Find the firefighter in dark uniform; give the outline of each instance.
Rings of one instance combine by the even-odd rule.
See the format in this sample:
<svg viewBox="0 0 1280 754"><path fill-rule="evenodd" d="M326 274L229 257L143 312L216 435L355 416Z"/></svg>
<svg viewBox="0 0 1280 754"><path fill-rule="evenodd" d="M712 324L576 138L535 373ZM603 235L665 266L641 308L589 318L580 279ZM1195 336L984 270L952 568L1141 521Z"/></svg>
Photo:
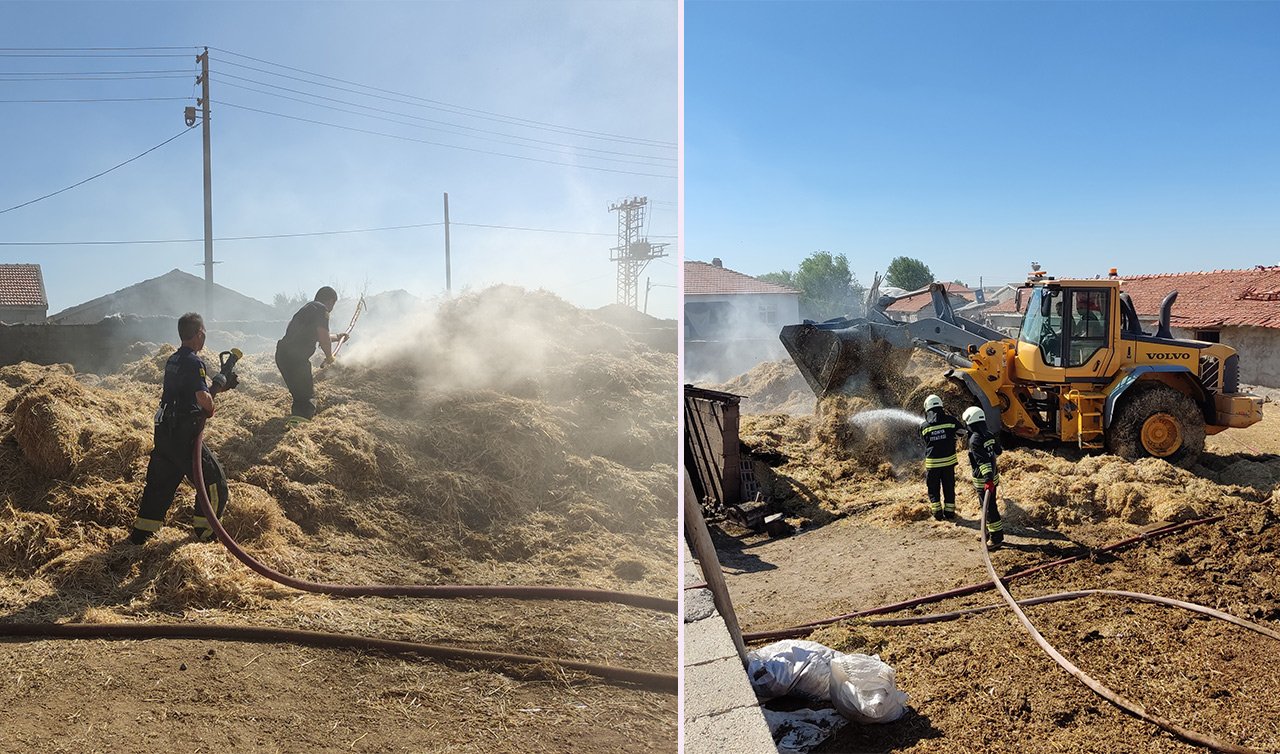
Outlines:
<svg viewBox="0 0 1280 754"><path fill-rule="evenodd" d="M997 503L996 493L998 481L997 458L1001 451L998 439L988 428L984 412L976 406L966 410L962 418L971 431L968 443L968 455L972 470L973 484L981 503L986 499L987 538L991 547L999 547L1003 540L1003 526Z"/></svg>
<svg viewBox="0 0 1280 754"><path fill-rule="evenodd" d="M958 462L956 444L958 421L944 410L941 398L936 395L928 395L924 401L925 419L918 429L926 445L925 466L927 493L934 520L955 519L955 468Z"/></svg>
<svg viewBox="0 0 1280 754"><path fill-rule="evenodd" d="M318 290L313 301L307 303L295 313L288 325L284 337L278 341L275 356L276 363L285 384L292 396L291 415L288 420L291 426L311 419L316 411L314 399L314 381L310 360L318 343L325 356L322 367L333 363L332 344L346 339L348 334L329 335L329 315L339 297L333 288L326 286Z"/></svg>
<svg viewBox="0 0 1280 754"><path fill-rule="evenodd" d="M186 313L178 320L178 331L182 346L166 361L160 407L155 416L154 443L146 474L146 481L138 513L128 540L141 545L163 526L166 513L184 476L195 482L192 467L194 445L199 429L199 417L211 418L214 413L213 395L208 384L204 363L197 354L203 348L206 336L202 317L195 313ZM228 489L223 469L215 454L205 444L202 451L203 474L210 502L220 518L228 500ZM193 514L193 527L198 540L210 541L214 532L197 507ZM233 389L239 382L233 372L229 375L216 374L214 382L218 389Z"/></svg>

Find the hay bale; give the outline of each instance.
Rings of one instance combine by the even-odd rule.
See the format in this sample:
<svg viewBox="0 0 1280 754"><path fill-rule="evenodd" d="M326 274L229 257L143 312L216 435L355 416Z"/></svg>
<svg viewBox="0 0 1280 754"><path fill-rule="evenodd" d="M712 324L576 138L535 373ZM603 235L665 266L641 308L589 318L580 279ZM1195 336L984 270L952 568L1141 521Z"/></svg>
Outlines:
<svg viewBox="0 0 1280 754"><path fill-rule="evenodd" d="M132 478L140 470L139 461L151 444L149 417L145 408L104 390L83 386L70 376L53 371L20 389L8 404L13 423L13 434L27 463L44 478L69 480L89 476L105 479Z"/></svg>
<svg viewBox="0 0 1280 754"><path fill-rule="evenodd" d="M57 380L47 376L22 388L12 400L13 432L28 464L43 476L54 478L65 478L81 458L88 443L81 438L81 430L85 423L80 406L84 405L85 391L76 381L68 379Z"/></svg>

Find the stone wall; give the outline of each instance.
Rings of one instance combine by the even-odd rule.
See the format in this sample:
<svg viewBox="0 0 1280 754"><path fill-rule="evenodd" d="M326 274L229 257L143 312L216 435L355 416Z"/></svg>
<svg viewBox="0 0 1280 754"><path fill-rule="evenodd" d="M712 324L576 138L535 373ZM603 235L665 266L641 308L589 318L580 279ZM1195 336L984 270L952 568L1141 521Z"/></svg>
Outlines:
<svg viewBox="0 0 1280 754"><path fill-rule="evenodd" d="M1239 379L1241 383L1280 389L1280 329L1255 327L1230 326L1221 328L1219 338L1221 343L1236 349L1240 357ZM1176 328L1171 329L1175 337L1193 339L1197 331Z"/></svg>

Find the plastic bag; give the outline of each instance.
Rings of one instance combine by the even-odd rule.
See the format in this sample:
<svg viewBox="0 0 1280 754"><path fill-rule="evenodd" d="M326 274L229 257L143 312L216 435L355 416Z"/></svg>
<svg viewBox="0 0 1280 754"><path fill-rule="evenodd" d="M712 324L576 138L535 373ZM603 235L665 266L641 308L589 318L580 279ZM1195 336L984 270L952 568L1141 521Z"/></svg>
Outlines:
<svg viewBox="0 0 1280 754"><path fill-rule="evenodd" d="M829 662L830 685L829 689L830 701L841 714L853 721L867 723L887 723L898 719L904 714L909 695L897 689L894 669L880 660L879 655L839 654Z"/></svg>
<svg viewBox="0 0 1280 754"><path fill-rule="evenodd" d="M795 694L814 700L827 701L830 693L830 662L838 653L834 650L819 643L801 640L783 640L749 652L747 672L754 691L760 699L767 700L790 694Z"/></svg>

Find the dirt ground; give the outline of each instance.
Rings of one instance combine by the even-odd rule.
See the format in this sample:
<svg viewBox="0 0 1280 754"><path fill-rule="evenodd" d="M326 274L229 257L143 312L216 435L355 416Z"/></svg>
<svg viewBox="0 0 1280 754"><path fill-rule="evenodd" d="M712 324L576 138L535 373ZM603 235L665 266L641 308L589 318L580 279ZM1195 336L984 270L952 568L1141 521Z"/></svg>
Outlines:
<svg viewBox="0 0 1280 754"><path fill-rule="evenodd" d="M369 312L337 364L317 376L318 417L300 428L285 426L289 402L268 352L249 353L241 363L241 387L220 397L206 437L228 470L232 498L223 523L250 553L291 576L337 583L566 585L675 596L675 474L673 461L675 356L549 294L497 287L457 298L426 311ZM137 361L115 375L77 375L67 367L0 367L0 620L7 622L113 622L243 624L319 630L592 662L674 674L677 629L674 615L607 604L502 600L335 598L287 589L252 573L220 546L191 539L190 487L181 488L162 532L142 548L123 544L141 492L163 363L173 347L142 346ZM526 671L273 644L177 640L6 640L0 643L0 752L393 752L650 752L676 749L676 698L565 671L546 679ZM206 353L238 344L209 342Z"/></svg>
<svg viewBox="0 0 1280 754"><path fill-rule="evenodd" d="M1151 458L1133 465L1110 457L1034 448L1014 448L1001 457L1001 508L1006 520L1006 546L992 555L1001 574L1080 552L1168 523L1224 512L1224 521L1051 570L1009 585L1016 598L1091 587L1142 591L1208 605L1280 630L1280 580L1276 569L1280 538L1280 408L1268 403L1261 425L1210 437L1203 462L1187 472ZM978 504L972 489L957 483L958 522L934 522L928 513L917 461L893 459L894 430L850 432L848 418L869 406L857 401L850 411L827 405L815 416L794 411L791 391L773 389L784 413L745 416L742 435L766 494L782 503L798 534L771 541L725 524L717 539L740 621L746 633L786 627L986 581L977 531ZM1124 714L1061 670L1031 640L1008 609L950 622L911 627L876 627L859 620L823 627L808 637L843 651L877 654L896 669L899 687L911 695L908 715L891 725L848 725L818 750L822 752L1188 752L1201 750ZM1230 625L1172 609L1106 597L1027 608L1028 615L1052 644L1103 683L1179 724L1263 751L1280 751L1280 678L1267 669L1280 666L1280 643ZM994 591L917 608L901 615L924 614L1000 602ZM776 387L780 375L760 370Z"/></svg>

